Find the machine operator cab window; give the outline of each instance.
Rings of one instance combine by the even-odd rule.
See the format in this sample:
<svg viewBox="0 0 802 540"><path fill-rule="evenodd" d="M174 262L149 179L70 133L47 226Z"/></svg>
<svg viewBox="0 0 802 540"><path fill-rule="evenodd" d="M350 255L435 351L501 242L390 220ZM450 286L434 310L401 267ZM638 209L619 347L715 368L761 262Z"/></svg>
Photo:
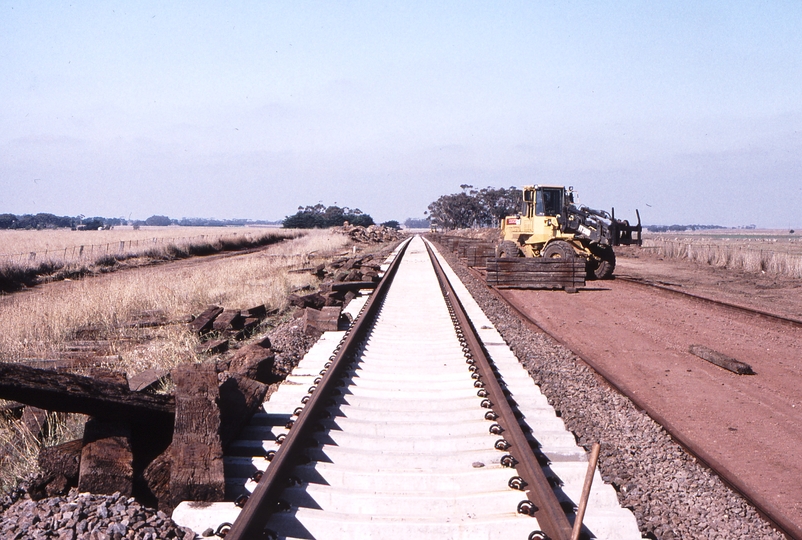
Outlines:
<svg viewBox="0 0 802 540"><path fill-rule="evenodd" d="M564 190L562 187L558 188L553 188L537 187L535 191L535 213L539 216L556 216L563 213L563 200Z"/></svg>

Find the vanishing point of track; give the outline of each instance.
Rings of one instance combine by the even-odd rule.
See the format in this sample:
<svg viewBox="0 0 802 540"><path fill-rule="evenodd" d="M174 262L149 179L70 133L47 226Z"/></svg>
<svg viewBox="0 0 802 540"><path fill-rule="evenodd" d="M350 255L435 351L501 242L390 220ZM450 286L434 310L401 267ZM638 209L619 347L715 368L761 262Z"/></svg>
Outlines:
<svg viewBox="0 0 802 540"><path fill-rule="evenodd" d="M507 538L568 540L580 531L572 531L588 469L587 454L574 440L487 318L463 305L473 301L451 270L439 267L438 256L418 237L401 247L381 282L321 369L302 362L255 418L254 441L241 441L240 447L265 451L227 458L227 477L255 471L253 480L241 479L239 505L226 539L250 538ZM613 487L603 484L596 470L592 472L596 479L584 519L583 538L641 538L633 514L619 507ZM292 415L275 412L296 402Z"/></svg>

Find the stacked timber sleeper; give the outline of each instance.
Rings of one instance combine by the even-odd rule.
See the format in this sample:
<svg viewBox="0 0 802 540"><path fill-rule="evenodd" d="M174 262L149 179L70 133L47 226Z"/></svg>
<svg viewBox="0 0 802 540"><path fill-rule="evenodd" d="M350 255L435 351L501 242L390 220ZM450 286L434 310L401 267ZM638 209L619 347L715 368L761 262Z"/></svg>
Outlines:
<svg viewBox="0 0 802 540"><path fill-rule="evenodd" d="M308 452L310 462L293 469L296 484L282 493L289 510L273 514L266 525L280 538L396 538L414 536L445 538L526 538L539 527L536 519L516 512L523 494L507 486L515 472L500 465L504 453L493 448L498 436L491 434L453 326L423 242L418 237L409 245L374 327L345 379L344 395L336 397L322 426L328 430L315 436L322 445ZM524 418L551 464L544 467L563 501L577 503L587 465L585 455L486 318L462 289L458 292ZM333 332L326 333L265 405L265 413L257 416L245 434L260 438L237 442L238 453L252 456L276 450L276 438L287 432L284 426L322 369L342 334ZM613 488L602 483L598 475L584 523L596 538L641 538L632 514L619 508ZM182 502L173 519L200 532L236 518L239 511L232 503L218 503L200 510ZM257 470L265 470L270 464L264 457L226 456L230 497L244 488L251 491L256 484L242 480ZM462 286L443 262L453 286Z"/></svg>

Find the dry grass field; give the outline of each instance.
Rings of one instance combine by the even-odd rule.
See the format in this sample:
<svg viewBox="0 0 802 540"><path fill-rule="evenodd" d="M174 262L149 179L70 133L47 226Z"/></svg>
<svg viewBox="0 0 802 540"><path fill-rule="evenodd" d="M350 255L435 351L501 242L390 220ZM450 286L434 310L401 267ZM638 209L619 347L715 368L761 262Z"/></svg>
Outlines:
<svg viewBox="0 0 802 540"><path fill-rule="evenodd" d="M685 259L708 265L754 273L764 273L793 278L802 278L802 235L790 233L786 230L780 231L758 230L737 230L725 229L690 233L650 233L644 235L643 248L662 257Z"/></svg>
<svg viewBox="0 0 802 540"><path fill-rule="evenodd" d="M236 228L199 228L155 227L137 230L122 227L106 231L76 231L62 230L24 231L10 230L0 231L0 292L8 292L43 282L108 271L121 265L138 266L154 261L170 260L261 246L282 241L300 233L281 229L240 227Z"/></svg>
<svg viewBox="0 0 802 540"><path fill-rule="evenodd" d="M80 260L88 260L121 253L132 255L145 252L153 248L157 248L166 244L184 245L244 236L254 238L274 229L250 227L156 227L144 226L137 230L130 226L119 226L109 230L87 231L74 231L66 229L44 230L0 230L0 264L11 264L23 265L44 260L70 262Z"/></svg>
<svg viewBox="0 0 802 540"><path fill-rule="evenodd" d="M292 270L314 266L335 255L350 251L349 240L345 235L325 230L314 230L254 252L197 257L163 264L131 268L83 279L50 283L29 290L0 297L0 361L11 362L58 357L75 340L101 340L109 346L110 368L132 375L150 368L169 369L179 363L203 361L195 351L197 340L184 323L189 315L200 313L209 303L239 310L262 304L285 311L288 293L302 287L316 288L318 280L308 272L293 273ZM41 442L27 433L19 421L0 419L0 460L3 453L14 459L5 459L0 468L0 492L12 485L26 473L36 470L35 456L40 444L53 444L79 436L82 422L61 418ZM133 328L129 323L154 312L174 323L148 328ZM264 331L278 320L266 320Z"/></svg>
<svg viewBox="0 0 802 540"><path fill-rule="evenodd" d="M49 358L61 351L66 342L90 334L98 338L114 340L119 337L121 349L127 330L122 323L139 318L144 313L158 313L169 320L178 322L212 304L233 308L246 308L265 303L270 308L285 308L286 294L293 288L314 284L317 279L307 273L293 274L288 271L313 264L346 248L347 237L326 231L313 231L302 236L254 253L225 257L190 259L176 263L144 267L91 278L55 283L29 291L0 297L0 358L6 361L18 361L25 358ZM162 350L155 352L153 362L170 367L172 352ZM180 351L187 351L185 339L169 339ZM132 370L150 367L150 362L144 361L131 366ZM183 333L182 325L175 324L178 335ZM127 371L128 361L124 357L121 366Z"/></svg>

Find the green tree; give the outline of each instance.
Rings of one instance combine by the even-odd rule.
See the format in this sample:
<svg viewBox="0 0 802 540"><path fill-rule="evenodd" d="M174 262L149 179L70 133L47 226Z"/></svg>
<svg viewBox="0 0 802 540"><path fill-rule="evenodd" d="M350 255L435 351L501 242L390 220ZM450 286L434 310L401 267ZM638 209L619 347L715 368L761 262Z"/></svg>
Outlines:
<svg viewBox="0 0 802 540"><path fill-rule="evenodd" d="M17 217L15 215L7 213L2 213L4 214L0 214L0 229L10 229L15 228L15 226L18 221Z"/></svg>
<svg viewBox="0 0 802 540"><path fill-rule="evenodd" d="M407 218L404 222L404 226L408 228L429 228L430 222L428 218L419 219L417 218Z"/></svg>
<svg viewBox="0 0 802 540"><path fill-rule="evenodd" d="M353 225L365 226L366 227L374 224L372 217L358 209L352 209L345 207L331 206L327 207L319 203L315 205L303 207L299 206L295 215L285 217L282 223L283 228L325 228L342 225L347 221Z"/></svg>
<svg viewBox="0 0 802 540"><path fill-rule="evenodd" d="M446 229L496 226L499 220L505 216L515 213L519 208L522 195L520 190L514 187L506 188L495 188L489 187L478 190L474 190L472 185L464 184L460 186L463 192L448 195L444 195L429 205L428 210L430 220L440 227Z"/></svg>
<svg viewBox="0 0 802 540"><path fill-rule="evenodd" d="M149 226L168 226L172 223L169 217L165 216L158 215L154 215L149 217L145 220L145 224Z"/></svg>

